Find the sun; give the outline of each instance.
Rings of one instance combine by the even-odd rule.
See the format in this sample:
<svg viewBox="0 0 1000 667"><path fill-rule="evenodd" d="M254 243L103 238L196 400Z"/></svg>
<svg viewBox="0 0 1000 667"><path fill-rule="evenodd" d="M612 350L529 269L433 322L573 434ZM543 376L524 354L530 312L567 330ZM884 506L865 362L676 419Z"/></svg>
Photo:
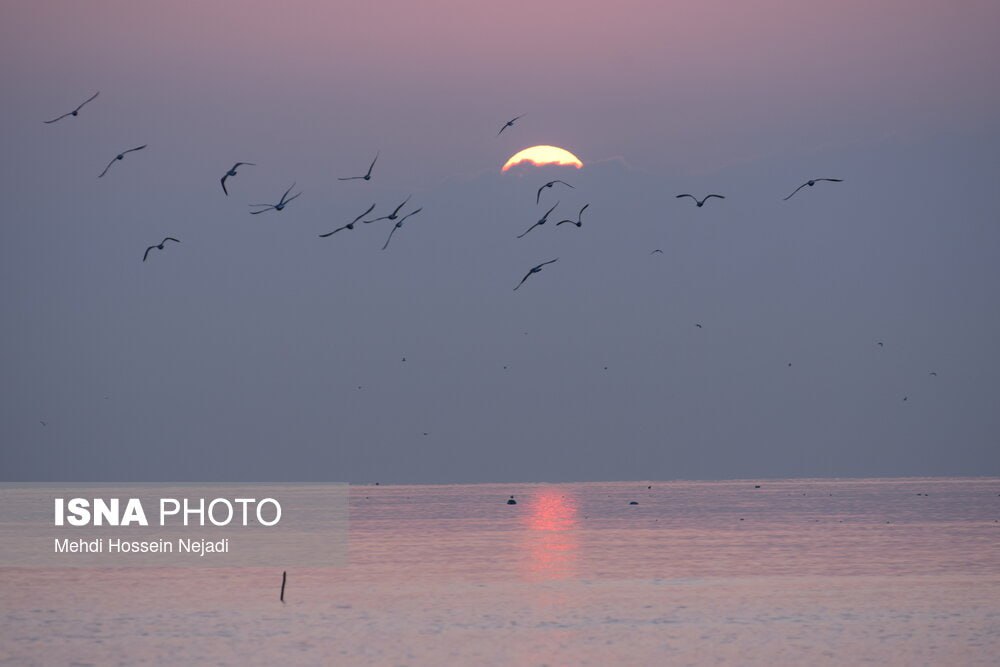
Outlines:
<svg viewBox="0 0 1000 667"><path fill-rule="evenodd" d="M547 145L538 145L521 150L513 155L502 167L503 172L518 164L525 162L538 166L553 164L567 166L572 166L578 169L583 167L583 163L573 153L558 147Z"/></svg>

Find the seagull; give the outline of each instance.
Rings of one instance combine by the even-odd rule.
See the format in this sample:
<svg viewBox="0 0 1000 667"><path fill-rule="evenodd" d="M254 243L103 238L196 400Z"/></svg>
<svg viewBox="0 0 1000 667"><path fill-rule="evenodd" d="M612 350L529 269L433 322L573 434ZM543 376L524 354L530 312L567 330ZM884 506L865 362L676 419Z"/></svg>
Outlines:
<svg viewBox="0 0 1000 667"><path fill-rule="evenodd" d="M928 373L930 374L928 375L936 377L938 376L937 372L932 371Z"/></svg>
<svg viewBox="0 0 1000 667"><path fill-rule="evenodd" d="M514 289L515 292L532 274L539 273L544 266L558 261L558 258L544 262L531 268L528 273L524 276L520 282Z"/></svg>
<svg viewBox="0 0 1000 667"><path fill-rule="evenodd" d="M99 176L99 178L103 177L114 163L123 159L126 154L144 149L148 145L144 144L144 145L134 148L129 149L124 151L111 160Z"/></svg>
<svg viewBox="0 0 1000 667"><path fill-rule="evenodd" d="M233 166L221 179L221 184L225 194L228 196L228 192L226 188L226 179L229 177L233 177L237 175L237 168L243 165L256 166L254 163L240 162L236 162Z"/></svg>
<svg viewBox="0 0 1000 667"><path fill-rule="evenodd" d="M83 106L84 106L94 99L99 95L99 91L78 106L73 110L51 120L43 121L45 124L49 124L54 123L68 116L72 116L76 117Z"/></svg>
<svg viewBox="0 0 1000 667"><path fill-rule="evenodd" d="M372 211L376 205L374 202L366 211L358 216L349 223L328 233L319 235L320 238L326 238L344 229L353 230L356 223L363 217Z"/></svg>
<svg viewBox="0 0 1000 667"><path fill-rule="evenodd" d="M548 217L554 209L558 206L559 202L558 202L550 208L539 220L530 227L523 233L516 238L521 238L524 236L537 226L545 225Z"/></svg>
<svg viewBox="0 0 1000 667"><path fill-rule="evenodd" d="M698 323L695 323L695 326L700 329L704 328L703 327L702 324Z"/></svg>
<svg viewBox="0 0 1000 667"><path fill-rule="evenodd" d="M556 223L556 226L566 223L574 224L578 227L582 227L582 213L589 207L589 203L582 207L578 215L577 220L565 219L560 221Z"/></svg>
<svg viewBox="0 0 1000 667"><path fill-rule="evenodd" d="M693 195L684 193L676 196L677 199L688 197L692 199L696 202L697 207L702 207L708 199L713 198L725 199L725 197L721 195L715 194L710 194L699 200Z"/></svg>
<svg viewBox="0 0 1000 667"><path fill-rule="evenodd" d="M404 201L395 208L391 214L384 216L379 217L371 220L365 220L361 222L367 224L375 222L382 220L388 220L392 221L396 220L401 209L408 201L413 195L409 195Z"/></svg>
<svg viewBox="0 0 1000 667"><path fill-rule="evenodd" d="M147 258L149 253L152 249L164 250L164 244L168 241L173 241L179 243L181 242L177 239L172 237L165 237L159 244L155 244L148 247L145 251L143 258L143 262L145 262Z"/></svg>
<svg viewBox="0 0 1000 667"><path fill-rule="evenodd" d="M372 170L379 156L379 152L377 152L375 157L371 163L365 175L361 176L355 176L349 177L339 178L337 179L341 181L354 180L363 180L367 181L371 180Z"/></svg>
<svg viewBox="0 0 1000 667"><path fill-rule="evenodd" d="M655 254L660 253L658 254L663 254L663 251L660 249L655 249L650 253L651 255Z"/></svg>
<svg viewBox="0 0 1000 667"><path fill-rule="evenodd" d="M881 348L882 347L884 347L884 343L881 341L877 341L877 345Z"/></svg>
<svg viewBox="0 0 1000 667"><path fill-rule="evenodd" d="M381 250L385 250L389 244L394 233L397 229L401 228L405 220L410 217L422 211L422 207L409 213L396 222L391 230L386 242Z"/></svg>
<svg viewBox="0 0 1000 667"><path fill-rule="evenodd" d="M797 188L789 195L782 200L787 201L788 200L804 187L808 186L810 187L814 186L818 182L824 181L833 182L842 182L844 179L830 178L819 178L810 180L804 183Z"/></svg>
<svg viewBox="0 0 1000 667"><path fill-rule="evenodd" d="M250 212L255 215L262 213L272 209L281 212L287 204L302 194L301 191L290 197L288 197L289 192L295 187L295 182L286 190L277 204L250 204L251 207L264 207L259 210Z"/></svg>
<svg viewBox="0 0 1000 667"><path fill-rule="evenodd" d="M552 188L556 184L562 184L575 190L574 186L573 186L561 180L554 180L546 183L539 188L536 194L536 206L540 200L540 195L543 190L547 188Z"/></svg>
<svg viewBox="0 0 1000 667"><path fill-rule="evenodd" d="M509 127L513 127L514 123L518 120L524 116L524 113L506 122L500 129L497 135L498 136L506 129Z"/></svg>

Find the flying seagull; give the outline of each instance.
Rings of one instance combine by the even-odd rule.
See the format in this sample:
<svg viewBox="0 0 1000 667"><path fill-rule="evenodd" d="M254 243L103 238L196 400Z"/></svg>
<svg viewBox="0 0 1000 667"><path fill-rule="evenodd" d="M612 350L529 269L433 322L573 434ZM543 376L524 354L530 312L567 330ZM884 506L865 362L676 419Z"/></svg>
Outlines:
<svg viewBox="0 0 1000 667"><path fill-rule="evenodd" d="M577 220L565 219L561 220L555 224L556 226L560 225L564 223L569 223L577 226L578 227L582 227L582 213L589 207L589 203L582 207L578 215Z"/></svg>
<svg viewBox="0 0 1000 667"><path fill-rule="evenodd" d="M168 241L173 241L179 243L181 242L177 239L172 237L165 237L159 244L155 244L148 247L145 251L143 258L143 262L145 262L148 256L149 252L153 249L164 250L164 244Z"/></svg>
<svg viewBox="0 0 1000 667"><path fill-rule="evenodd" d="M844 179L830 178L819 178L810 180L804 183L797 188L789 195L782 200L787 201L798 192L798 191L807 186L812 187L818 182L826 181L831 182L842 182Z"/></svg>
<svg viewBox="0 0 1000 667"><path fill-rule="evenodd" d="M536 206L540 200L540 195L543 190L547 188L552 188L556 184L562 184L575 190L574 186L573 186L561 180L554 180L546 183L539 188L536 194Z"/></svg>
<svg viewBox="0 0 1000 667"><path fill-rule="evenodd" d="M707 195L700 200L693 195L684 193L676 196L677 199L683 198L687 197L693 199L696 203L697 207L702 207L708 199L713 198L725 199L725 197L721 195L715 194L711 194Z"/></svg>
<svg viewBox="0 0 1000 667"><path fill-rule="evenodd" d="M698 323L695 323L695 327L702 329L703 328L702 324Z"/></svg>
<svg viewBox="0 0 1000 667"><path fill-rule="evenodd" d="M233 177L237 175L237 168L243 165L256 166L254 163L240 162L236 162L233 166L221 179L221 184L225 194L228 196L228 192L226 188L226 179L229 177Z"/></svg>
<svg viewBox="0 0 1000 667"><path fill-rule="evenodd" d="M422 207L407 214L400 219L396 222L391 230L386 242L381 250L385 250L389 244L394 233L397 229L401 228L406 219L422 211Z"/></svg>
<svg viewBox="0 0 1000 667"><path fill-rule="evenodd" d="M877 341L877 345L880 347L884 347L884 342L880 341Z"/></svg>
<svg viewBox="0 0 1000 667"><path fill-rule="evenodd" d="M663 254L663 251L660 249L655 249L650 253L651 255L655 254L660 253L658 254Z"/></svg>
<svg viewBox="0 0 1000 667"><path fill-rule="evenodd" d="M532 274L540 272L542 268L546 265L556 262L559 258L555 258L555 259L544 262L531 268L528 273L524 276L520 282L514 289L515 292Z"/></svg>
<svg viewBox="0 0 1000 667"><path fill-rule="evenodd" d="M928 375L936 377L938 376L937 372L932 371L928 373L930 374Z"/></svg>
<svg viewBox="0 0 1000 667"><path fill-rule="evenodd" d="M379 217L371 220L367 220L361 221L366 224L376 222L382 220L388 220L392 221L396 220L402 207L405 205L412 196L411 194L388 215Z"/></svg>
<svg viewBox="0 0 1000 667"><path fill-rule="evenodd" d="M262 213L272 209L281 212L287 204L302 194L301 191L290 197L288 197L289 192L295 187L295 182L287 189L277 204L250 204L251 207L264 207L259 210L250 212L255 215Z"/></svg>
<svg viewBox="0 0 1000 667"><path fill-rule="evenodd" d="M349 177L339 178L337 179L341 181L356 180L363 180L367 181L371 180L372 170L379 156L379 152L377 152L375 157L371 163L366 173L362 176L355 176Z"/></svg>
<svg viewBox="0 0 1000 667"><path fill-rule="evenodd" d="M374 202L367 210L358 216L349 223L328 233L319 235L320 238L326 238L344 229L353 230L356 223L363 217L372 211L376 205Z"/></svg>
<svg viewBox="0 0 1000 667"><path fill-rule="evenodd" d="M538 226L544 225L546 222L548 217L554 209L558 206L559 202L558 202L550 208L539 220L530 227L523 233L516 237L520 239L528 233Z"/></svg>
<svg viewBox="0 0 1000 667"><path fill-rule="evenodd" d="M45 124L49 124L54 123L66 117L71 116L76 117L83 106L89 103L99 95L99 91L78 106L73 110L51 120L43 121Z"/></svg>
<svg viewBox="0 0 1000 667"><path fill-rule="evenodd" d="M114 163L123 159L126 154L144 149L148 145L144 144L144 145L134 148L129 149L124 151L111 160L99 176L99 178L103 177Z"/></svg>
<svg viewBox="0 0 1000 667"><path fill-rule="evenodd" d="M506 129L509 127L513 127L514 123L518 120L524 116L524 113L506 122L500 129L497 135L498 136Z"/></svg>

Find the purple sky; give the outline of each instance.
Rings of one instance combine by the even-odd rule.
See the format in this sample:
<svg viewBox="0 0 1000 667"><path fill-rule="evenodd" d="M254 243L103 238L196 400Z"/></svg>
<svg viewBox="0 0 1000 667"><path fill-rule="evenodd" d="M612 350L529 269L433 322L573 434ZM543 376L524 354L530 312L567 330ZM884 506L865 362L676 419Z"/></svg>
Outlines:
<svg viewBox="0 0 1000 667"><path fill-rule="evenodd" d="M3 225L0 229L0 476L11 479L294 479L440 481L913 474L1000 474L999 341L1000 208L995 199L1000 141L1000 5L994 2L894 2L757 2L3 3L0 18ZM374 203L383 215L409 194L423 210L380 252L389 228L384 222L318 239ZM498 171L511 154L535 143L562 146L582 158L587 168ZM515 240L547 207L535 206L536 187L561 176L577 189L542 194L559 219L590 203L584 228L546 226ZM304 194L280 214L249 216L247 203L275 199L294 181ZM780 199L806 179L825 175L846 180L805 190L787 203ZM98 89L102 94L77 116L49 126L40 122L73 108ZM256 161L231 181L227 199L217 181L235 160ZM701 209L673 197L679 192L726 194ZM183 241L142 263L142 250L167 234ZM554 256L561 260L511 292L527 268ZM97 176L118 150L145 143L148 147ZM362 172L381 150L372 183L335 179ZM496 137L502 122L521 113L519 124Z"/></svg>

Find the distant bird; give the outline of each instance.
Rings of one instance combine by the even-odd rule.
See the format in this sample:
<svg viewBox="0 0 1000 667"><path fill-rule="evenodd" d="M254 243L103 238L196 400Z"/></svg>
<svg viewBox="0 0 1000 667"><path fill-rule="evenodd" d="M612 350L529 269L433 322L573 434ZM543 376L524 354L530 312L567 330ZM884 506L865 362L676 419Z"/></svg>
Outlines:
<svg viewBox="0 0 1000 667"><path fill-rule="evenodd" d="M99 178L103 177L114 163L123 159L126 154L144 149L148 145L144 144L144 145L134 148L129 149L124 151L111 160L99 176Z"/></svg>
<svg viewBox="0 0 1000 667"><path fill-rule="evenodd" d="M228 192L226 188L226 179L230 177L235 177L237 174L237 168L243 165L252 166L257 166L253 163L241 162L236 162L233 166L221 179L221 184L225 194L228 196Z"/></svg>
<svg viewBox="0 0 1000 667"><path fill-rule="evenodd" d="M663 251L660 249L655 249L650 253L651 255L655 254L660 253L658 254L663 254Z"/></svg>
<svg viewBox="0 0 1000 667"><path fill-rule="evenodd" d="M544 262L531 268L528 273L524 276L520 282L514 289L515 292L532 274L539 273L544 266L558 261L558 258Z"/></svg>
<svg viewBox="0 0 1000 667"><path fill-rule="evenodd" d="M582 227L582 213L589 207L589 203L582 207L578 215L577 220L565 219L561 220L555 224L557 226L565 223L569 223L577 226L578 227Z"/></svg>
<svg viewBox="0 0 1000 667"><path fill-rule="evenodd" d="M159 244L155 244L148 247L145 251L143 258L143 262L145 262L148 256L149 252L153 249L164 250L164 244L168 241L173 241L179 243L181 242L177 239L172 237L165 237Z"/></svg>
<svg viewBox="0 0 1000 667"><path fill-rule="evenodd" d="M83 106L89 103L99 95L99 91L82 103L77 107L73 110L51 120L43 121L43 123L48 124L54 123L66 117L71 116L76 117Z"/></svg>
<svg viewBox="0 0 1000 667"><path fill-rule="evenodd" d="M713 198L725 199L725 197L721 195L715 194L711 194L707 195L700 200L693 195L685 193L676 196L677 199L688 197L695 201L697 207L702 207L708 199Z"/></svg>
<svg viewBox="0 0 1000 667"><path fill-rule="evenodd" d="M361 222L368 224L382 220L388 220L393 221L397 219L399 212L406 204L413 195L409 195L406 199L393 210L393 212L388 215L379 217L371 220L365 220Z"/></svg>
<svg viewBox="0 0 1000 667"><path fill-rule="evenodd" d="M366 173L362 176L355 176L349 177L339 178L337 179L341 181L354 180L363 180L367 181L371 180L372 170L379 156L379 152L377 152L375 157L371 163Z"/></svg>
<svg viewBox="0 0 1000 667"><path fill-rule="evenodd" d="M562 184L572 189L576 189L571 185L563 181L558 179L546 183L539 188L536 194L536 206L540 200L540 195L543 190L547 188L552 188L556 184Z"/></svg>
<svg viewBox="0 0 1000 667"><path fill-rule="evenodd" d="M908 396L904 396L902 400L904 402L906 402L908 400Z"/></svg>
<svg viewBox="0 0 1000 667"><path fill-rule="evenodd" d="M548 217L557 206L558 206L559 202L558 202L550 208L541 218L524 232L516 237L519 239L523 237L535 228L535 227L543 225L546 223Z"/></svg>
<svg viewBox="0 0 1000 667"><path fill-rule="evenodd" d="M881 341L877 341L877 345L880 347L884 347L884 343Z"/></svg>
<svg viewBox="0 0 1000 667"><path fill-rule="evenodd" d="M349 223L328 233L319 235L320 238L326 238L344 229L353 230L356 223L373 210L376 204L374 202L367 210L358 216Z"/></svg>
<svg viewBox="0 0 1000 667"><path fill-rule="evenodd" d="M821 182L825 181L830 182L842 182L844 179L828 178L811 179L797 188L789 195L782 200L787 201L793 196L800 190L805 187L809 186L810 187L814 186L817 182Z"/></svg>
<svg viewBox="0 0 1000 667"><path fill-rule="evenodd" d="M250 204L251 207L264 207L259 210L250 212L255 215L271 210L282 211L287 204L302 194L301 192L295 194L294 196L288 197L289 192L295 187L295 182L286 190L277 204Z"/></svg>
<svg viewBox="0 0 1000 667"><path fill-rule="evenodd" d="M524 113L506 122L500 129L497 135L498 136L506 129L509 127L513 127L514 123L518 120L524 116Z"/></svg>
<svg viewBox="0 0 1000 667"><path fill-rule="evenodd" d="M695 323L695 327L702 329L703 328L702 324L698 323Z"/></svg>
<svg viewBox="0 0 1000 667"><path fill-rule="evenodd" d="M47 424L45 421L44 421L40 420L40 423L43 427L48 425Z"/></svg>
<svg viewBox="0 0 1000 667"><path fill-rule="evenodd" d="M936 377L938 376L937 372L932 371L928 373L930 374L928 375Z"/></svg>
<svg viewBox="0 0 1000 667"><path fill-rule="evenodd" d="M381 250L385 250L389 244L393 235L396 230L401 228L406 219L422 211L422 207L407 214L400 219L396 222L391 230L386 242Z"/></svg>

